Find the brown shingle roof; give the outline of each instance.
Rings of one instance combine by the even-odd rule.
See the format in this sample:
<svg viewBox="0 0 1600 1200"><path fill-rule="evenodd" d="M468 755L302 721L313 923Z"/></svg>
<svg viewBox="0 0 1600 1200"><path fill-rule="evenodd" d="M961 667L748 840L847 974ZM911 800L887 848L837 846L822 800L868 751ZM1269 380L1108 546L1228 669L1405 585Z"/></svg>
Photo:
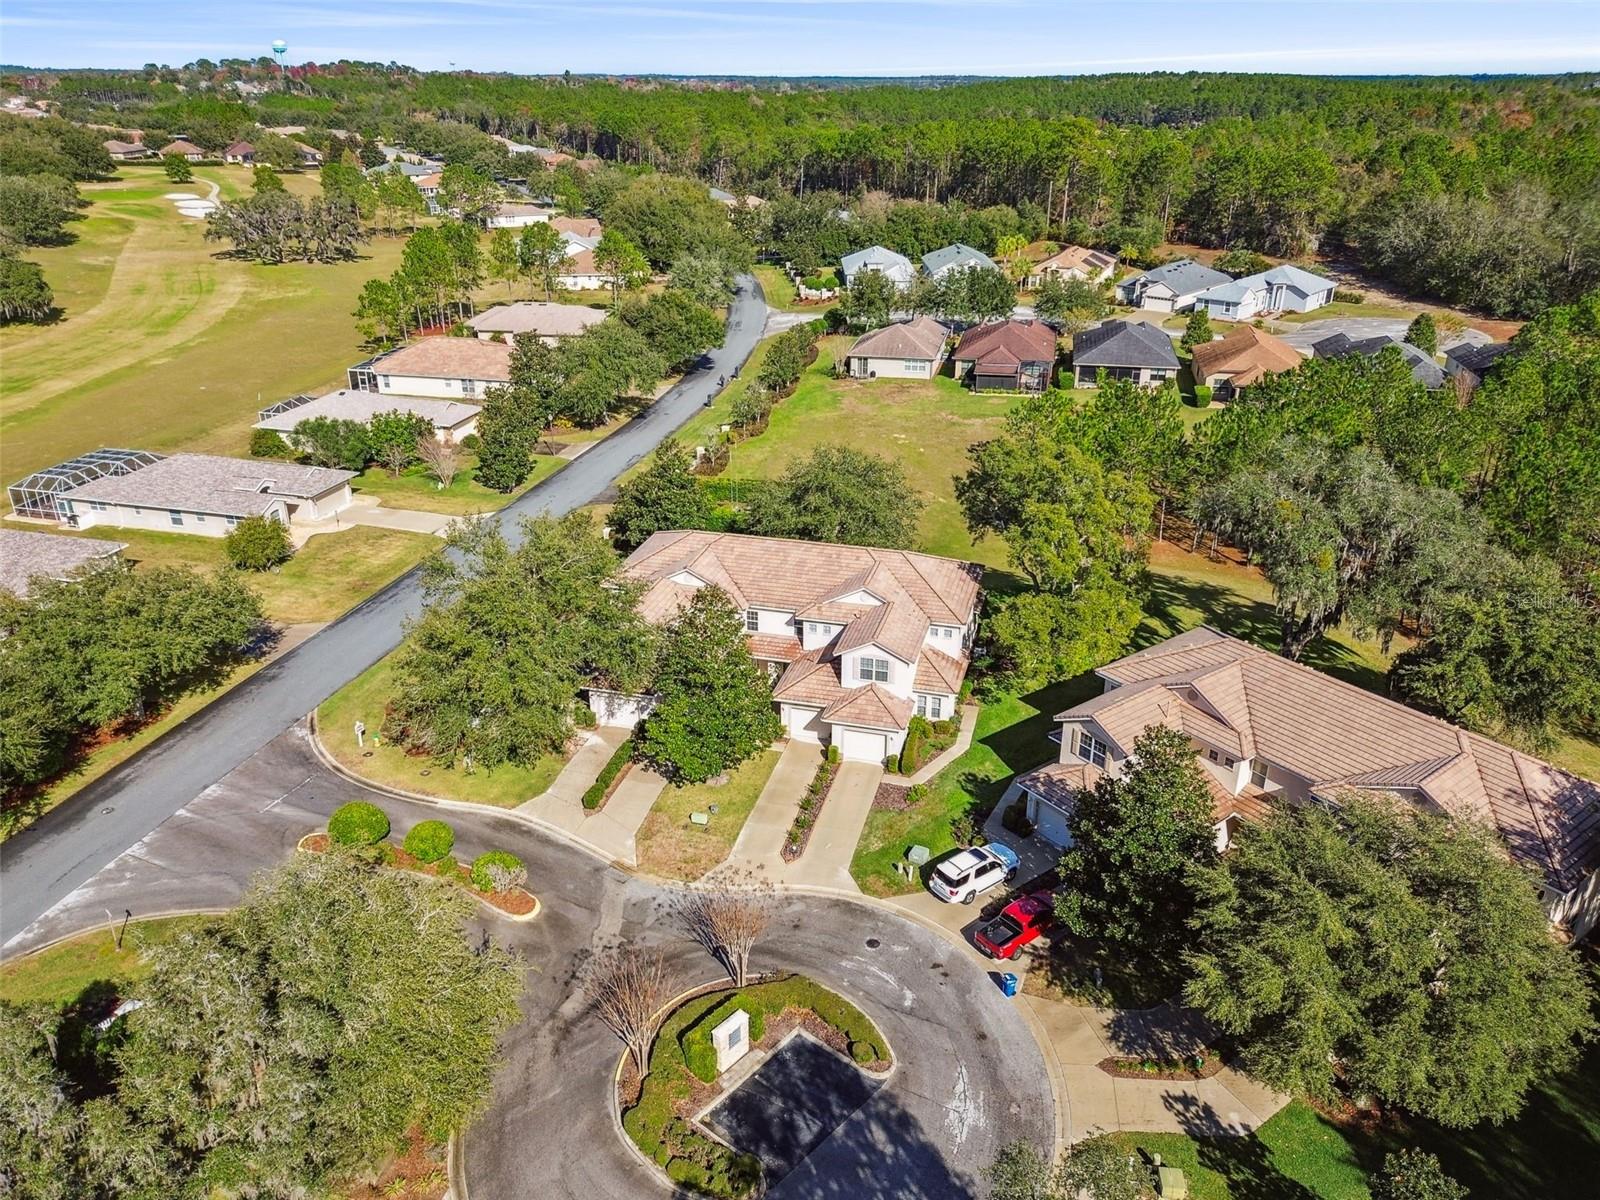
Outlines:
<svg viewBox="0 0 1600 1200"><path fill-rule="evenodd" d="M1056 334L1049 326L1037 321L1008 320L974 327L964 333L951 357L958 362L974 361L983 366L1013 367L1022 362L1053 362L1056 354Z"/></svg>
<svg viewBox="0 0 1600 1200"><path fill-rule="evenodd" d="M855 341L846 353L846 357L862 357L937 360L941 355L950 330L929 316L918 316L909 322L897 323L864 334Z"/></svg>
<svg viewBox="0 0 1600 1200"><path fill-rule="evenodd" d="M557 216L551 219L549 223L557 232L570 233L584 237L599 238L603 232L602 224L597 218Z"/></svg>
<svg viewBox="0 0 1600 1200"><path fill-rule="evenodd" d="M1227 714L1220 724L1253 745L1255 754L1308 780L1318 793L1331 796L1343 789L1407 790L1440 811L1491 821L1516 859L1537 867L1554 886L1567 891L1600 863L1600 785L1508 747L1203 626L1102 667L1099 674L1121 686L1058 715L1063 721L1091 715L1125 750L1141 730L1157 720L1212 740L1197 728L1202 705Z"/></svg>
<svg viewBox="0 0 1600 1200"><path fill-rule="evenodd" d="M467 337L434 336L424 338L375 360L371 368L376 374L435 378L468 379L501 382L510 381L511 345Z"/></svg>
<svg viewBox="0 0 1600 1200"><path fill-rule="evenodd" d="M1236 386L1245 386L1265 376L1296 368L1306 359L1284 340L1249 325L1241 325L1222 339L1194 346L1192 352L1195 377L1200 380L1219 374L1228 374Z"/></svg>
<svg viewBox="0 0 1600 1200"><path fill-rule="evenodd" d="M607 314L601 310L582 305L525 301L492 306L468 320L467 325L478 333L532 334L536 336L559 337L575 335L604 320Z"/></svg>
<svg viewBox="0 0 1600 1200"><path fill-rule="evenodd" d="M205 153L200 147L186 140L179 139L165 145L158 153L163 157L171 154L184 155L201 155Z"/></svg>

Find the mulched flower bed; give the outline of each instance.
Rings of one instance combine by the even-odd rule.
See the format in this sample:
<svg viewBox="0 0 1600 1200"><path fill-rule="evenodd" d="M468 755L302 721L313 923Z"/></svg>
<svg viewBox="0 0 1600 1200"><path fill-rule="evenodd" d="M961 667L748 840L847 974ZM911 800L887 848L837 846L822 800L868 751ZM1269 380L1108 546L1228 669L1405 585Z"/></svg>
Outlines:
<svg viewBox="0 0 1600 1200"><path fill-rule="evenodd" d="M414 1128L408 1133L405 1148L383 1167L376 1179L355 1185L341 1195L353 1200L441 1200L448 1188L443 1147L431 1146L420 1130Z"/></svg>
<svg viewBox="0 0 1600 1200"><path fill-rule="evenodd" d="M894 784L887 782L880 782L875 793L872 805L874 810L897 811L905 811L912 806L910 798L911 785L907 784Z"/></svg>
<svg viewBox="0 0 1600 1200"><path fill-rule="evenodd" d="M1113 1077L1160 1080L1195 1081L1206 1079L1216 1075L1225 1065L1221 1056L1215 1050L1207 1049L1201 1055L1187 1056L1178 1060L1115 1056L1103 1059L1097 1065L1100 1070ZM1202 1065L1197 1068L1193 1065L1198 1057Z"/></svg>
<svg viewBox="0 0 1600 1200"><path fill-rule="evenodd" d="M785 862L793 862L803 854L812 832L837 776L840 764L823 759L806 794L801 800L799 810L781 849L781 856Z"/></svg>
<svg viewBox="0 0 1600 1200"><path fill-rule="evenodd" d="M536 910L537 902L532 893L520 887L504 892L485 892L472 885L470 868L451 857L439 863L425 864L392 842L383 842L382 847L384 864L391 867L454 882L488 905L511 916L524 916ZM301 840L300 849L312 853L324 853L330 848L331 841L327 833L315 833Z"/></svg>

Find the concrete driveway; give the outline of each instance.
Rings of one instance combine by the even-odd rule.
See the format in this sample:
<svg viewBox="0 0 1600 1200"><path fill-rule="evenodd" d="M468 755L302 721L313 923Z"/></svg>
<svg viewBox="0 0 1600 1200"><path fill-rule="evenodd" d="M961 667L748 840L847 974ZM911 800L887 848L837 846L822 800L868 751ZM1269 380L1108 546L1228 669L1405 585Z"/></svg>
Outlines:
<svg viewBox="0 0 1600 1200"><path fill-rule="evenodd" d="M1370 317L1335 317L1301 323L1273 323L1272 332L1307 355L1313 343L1341 332L1353 340L1387 335L1402 339L1410 323L1407 319ZM1481 330L1467 328L1458 335L1441 336L1439 346L1441 352L1460 343L1476 345L1489 344L1493 339ZM1226 332L1230 324L1221 321L1213 323L1213 331Z"/></svg>
<svg viewBox="0 0 1600 1200"><path fill-rule="evenodd" d="M528 965L522 1024L508 1036L500 1054L493 1104L465 1135L464 1162L472 1200L579 1200L667 1196L671 1189L624 1146L608 1105L621 1046L590 1013L578 982L592 952L620 941L661 946L684 988L719 978L717 965L673 926L671 891L619 870L520 816L409 801L365 788L329 771L313 753L303 723L264 747L59 903L6 947L12 953L105 923L105 910L137 916L234 905L254 874L283 860L338 805L352 798L370 798L389 813L397 839L419 820L444 816L457 830L456 854L464 859L498 846L520 855L544 908L534 922L516 923L483 914L468 935L493 938L520 951ZM788 892L754 959L755 968L802 971L850 996L881 1026L897 1056L897 1068L887 1084L770 1194L790 1200L956 1200L981 1194L981 1171L1004 1142L1023 1137L1048 1147L1055 1135L1055 1107L1046 1063L1020 1006L1002 996L987 973L928 928L865 901Z"/></svg>

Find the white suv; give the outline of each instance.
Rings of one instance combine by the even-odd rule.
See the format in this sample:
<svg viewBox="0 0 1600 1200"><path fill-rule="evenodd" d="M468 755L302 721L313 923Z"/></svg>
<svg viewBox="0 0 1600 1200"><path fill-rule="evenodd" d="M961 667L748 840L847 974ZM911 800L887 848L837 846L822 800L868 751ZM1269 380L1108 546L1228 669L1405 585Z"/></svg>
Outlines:
<svg viewBox="0 0 1600 1200"><path fill-rule="evenodd" d="M931 892L945 902L971 904L979 894L1014 878L1020 864L1014 852L1002 844L993 843L988 846L961 851L940 863L930 875L929 886Z"/></svg>

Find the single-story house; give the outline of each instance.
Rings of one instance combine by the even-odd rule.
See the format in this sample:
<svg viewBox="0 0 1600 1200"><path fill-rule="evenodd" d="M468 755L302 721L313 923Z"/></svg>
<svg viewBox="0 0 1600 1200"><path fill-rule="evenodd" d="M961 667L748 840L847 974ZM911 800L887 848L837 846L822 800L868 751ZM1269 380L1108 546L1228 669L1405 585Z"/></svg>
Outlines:
<svg viewBox="0 0 1600 1200"><path fill-rule="evenodd" d="M878 762L899 751L914 715L932 721L954 717L976 627L981 568L976 564L911 552L697 531L671 531L654 534L624 563L623 575L646 584L640 611L651 622L667 623L701 586L717 585L743 613L751 652L773 680L773 700L789 738L837 745L844 760ZM629 705L607 704L596 709L602 721L629 725L650 706L646 696Z"/></svg>
<svg viewBox="0 0 1600 1200"><path fill-rule="evenodd" d="M350 388L377 392L385 396L424 397L465 400L474 404L490 387L510 382L511 345L466 337L432 336L359 363L348 370Z"/></svg>
<svg viewBox="0 0 1600 1200"><path fill-rule="evenodd" d="M1134 307L1163 312L1181 312L1192 308L1197 297L1208 289L1232 282L1226 274L1186 258L1177 260L1122 281L1115 289L1118 301Z"/></svg>
<svg viewBox="0 0 1600 1200"><path fill-rule="evenodd" d="M556 277L556 285L571 291L605 290L610 287L610 277L596 265L593 247L585 247L574 241L569 241L567 257L558 270Z"/></svg>
<svg viewBox="0 0 1600 1200"><path fill-rule="evenodd" d="M1442 387L1445 374L1432 357L1415 347L1390 335L1379 335L1362 339L1352 339L1343 333L1336 333L1313 344L1312 351L1314 357L1335 359L1355 355L1375 357L1392 346L1410 366L1413 378L1432 389Z"/></svg>
<svg viewBox="0 0 1600 1200"><path fill-rule="evenodd" d="M949 329L927 315L920 315L909 321L891 324L864 334L855 341L846 353L844 359L847 374L856 379L893 378L929 379L936 375L944 361Z"/></svg>
<svg viewBox="0 0 1600 1200"><path fill-rule="evenodd" d="M960 243L956 243L930 252L922 256L922 268L931 279L937 279L950 272L974 267L995 270L1000 269L989 256L970 246Z"/></svg>
<svg viewBox="0 0 1600 1200"><path fill-rule="evenodd" d="M498 334L508 343L523 337L535 338L549 345L554 345L565 338L578 335L607 317L606 311L582 305L535 301L523 301L493 306L477 314L466 322L479 339L491 340Z"/></svg>
<svg viewBox="0 0 1600 1200"><path fill-rule="evenodd" d="M1101 283L1111 278L1116 269L1117 259L1111 254L1070 244L1033 266L1024 283L1030 289L1035 289L1048 279L1085 281L1091 283Z"/></svg>
<svg viewBox="0 0 1600 1200"><path fill-rule="evenodd" d="M205 151L191 142L180 138L164 146L159 152L159 156L163 158L173 155L179 156L190 162L201 162L208 156Z"/></svg>
<svg viewBox="0 0 1600 1200"><path fill-rule="evenodd" d="M555 216L550 219L551 226L558 232L564 234L571 234L584 239L593 239L596 245L603 232L602 224L597 218L589 217Z"/></svg>
<svg viewBox="0 0 1600 1200"><path fill-rule="evenodd" d="M516 229L539 223L546 223L555 215L554 210L546 206L536 204L504 202L485 217L485 227L489 229L507 228Z"/></svg>
<svg viewBox="0 0 1600 1200"><path fill-rule="evenodd" d="M1266 376L1293 369L1305 362L1305 356L1284 340L1248 324L1233 330L1223 338L1195 345L1192 350L1192 369L1195 385L1214 388L1213 398L1220 401L1227 400Z"/></svg>
<svg viewBox="0 0 1600 1200"><path fill-rule="evenodd" d="M423 396L386 395L373 391L346 388L317 396L297 395L260 411L254 428L270 430L289 437L301 422L321 418L369 423L376 415L397 411L406 412L428 420L441 441L456 442L476 432L480 405Z"/></svg>
<svg viewBox="0 0 1600 1200"><path fill-rule="evenodd" d="M319 166L323 161L324 157L322 152L314 147L295 140L294 144L302 166Z"/></svg>
<svg viewBox="0 0 1600 1200"><path fill-rule="evenodd" d="M246 141L241 140L231 143L223 152L223 162L231 164L241 164L248 165L253 164L255 151L254 145Z"/></svg>
<svg viewBox="0 0 1600 1200"><path fill-rule="evenodd" d="M717 187L713 186L708 189L710 197L720 203L730 208L745 208L754 209L765 205L766 200L762 197L751 194L739 196Z"/></svg>
<svg viewBox="0 0 1600 1200"><path fill-rule="evenodd" d="M901 289L909 287L916 277L917 269L905 256L879 245L874 246L846 255L841 259L841 276L846 287L850 287L857 276L865 272L874 271L883 275Z"/></svg>
<svg viewBox="0 0 1600 1200"><path fill-rule="evenodd" d="M415 163L399 159L390 159L383 164L367 169L366 176L373 177L387 173L398 173L412 179L437 173L437 168L426 164ZM385 152L399 153L389 147Z"/></svg>
<svg viewBox="0 0 1600 1200"><path fill-rule="evenodd" d="M115 558L127 547L125 543L95 538L70 537L57 534L0 528L0 590L21 598L28 597L37 579L70 580Z"/></svg>
<svg viewBox="0 0 1600 1200"><path fill-rule="evenodd" d="M141 142L125 142L115 139L110 139L103 142L103 146L112 159L117 162L136 161L152 157L154 152Z"/></svg>
<svg viewBox="0 0 1600 1200"><path fill-rule="evenodd" d="M1156 386L1176 377L1180 365L1171 339L1160 327L1143 322L1112 320L1074 334L1072 356L1075 387L1093 387L1098 385L1098 372L1103 371L1112 379L1129 379L1143 386Z"/></svg>
<svg viewBox="0 0 1600 1200"><path fill-rule="evenodd" d="M1056 332L1041 321L1011 319L972 327L963 334L952 355L955 378L970 383L977 390L1040 392L1050 385L1057 352Z"/></svg>
<svg viewBox="0 0 1600 1200"><path fill-rule="evenodd" d="M1475 345L1463 342L1445 351L1445 374L1452 379L1464 379L1470 387L1477 387L1493 365L1513 348L1510 342Z"/></svg>
<svg viewBox="0 0 1600 1200"><path fill-rule="evenodd" d="M282 462L182 453L165 457L126 474L105 476L77 487L59 497L67 525L81 529L103 525L189 533L221 538L244 517L263 516L288 524L319 521L335 515L351 504L351 472Z"/></svg>
<svg viewBox="0 0 1600 1200"><path fill-rule="evenodd" d="M1215 318L1232 321L1247 321L1264 312L1307 312L1331 303L1337 285L1333 281L1285 263L1258 274L1246 276L1206 289L1195 298L1194 307Z"/></svg>
<svg viewBox="0 0 1600 1200"><path fill-rule="evenodd" d="M1544 904L1551 919L1582 937L1600 917L1600 785L1521 752L1202 625L1100 668L1104 693L1055 715L1062 727L1059 760L1018 778L1039 836L1059 847L1071 842L1066 822L1076 795L1104 775L1120 775L1140 734L1159 723L1188 736L1212 795L1217 847L1226 850L1242 822L1261 820L1275 805L1316 803L1336 807L1347 793L1373 793L1400 799L1422 810L1479 820L1496 829L1512 859L1533 869L1542 879Z"/></svg>
<svg viewBox="0 0 1600 1200"><path fill-rule="evenodd" d="M408 176L426 202L430 213L436 213L440 210L437 201L442 179L442 172L433 171L427 174Z"/></svg>

